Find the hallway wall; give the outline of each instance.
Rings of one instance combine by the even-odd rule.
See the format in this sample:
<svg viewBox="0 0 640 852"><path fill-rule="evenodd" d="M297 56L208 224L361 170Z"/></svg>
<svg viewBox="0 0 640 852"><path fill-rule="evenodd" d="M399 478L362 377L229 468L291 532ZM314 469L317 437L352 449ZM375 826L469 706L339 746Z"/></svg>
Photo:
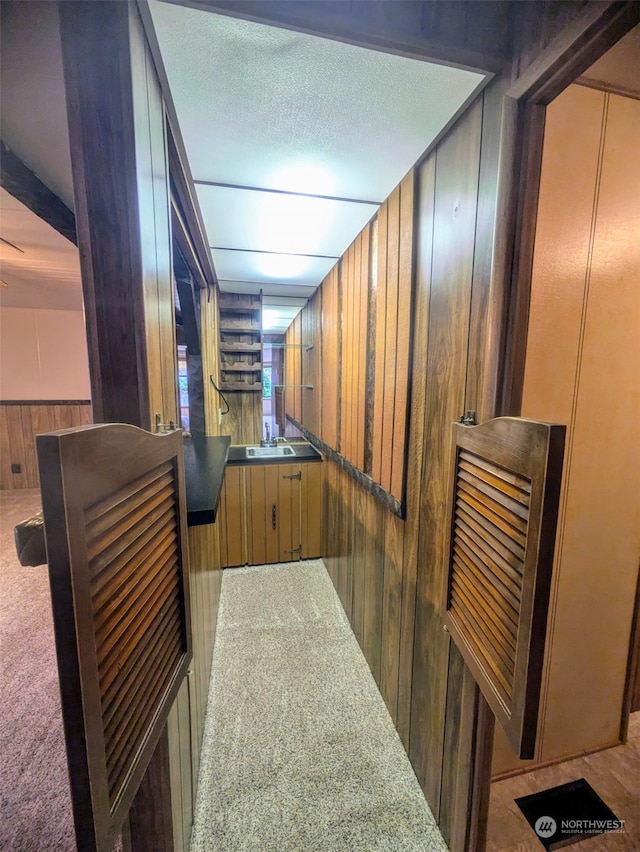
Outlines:
<svg viewBox="0 0 640 852"><path fill-rule="evenodd" d="M493 773L525 769L619 743L632 621L640 551L636 496L640 490L640 457L635 429L628 427L640 419L640 386L637 380L637 352L640 335L640 304L637 279L640 266L640 165L636 153L640 145L640 101L575 85L564 91L547 109L541 183L537 223L522 412L524 416L568 424L567 441L543 684L542 717L535 761L520 762L497 730Z"/></svg>
<svg viewBox="0 0 640 852"><path fill-rule="evenodd" d="M36 434L90 423L92 418L89 381L87 347L83 313L79 311L0 307L0 489L34 488L39 486L35 441ZM20 465L20 472L12 473L12 465Z"/></svg>
<svg viewBox="0 0 640 852"><path fill-rule="evenodd" d="M83 311L57 310L42 310L26 308L0 307L0 399L5 400L89 400L90 394L87 347Z"/></svg>

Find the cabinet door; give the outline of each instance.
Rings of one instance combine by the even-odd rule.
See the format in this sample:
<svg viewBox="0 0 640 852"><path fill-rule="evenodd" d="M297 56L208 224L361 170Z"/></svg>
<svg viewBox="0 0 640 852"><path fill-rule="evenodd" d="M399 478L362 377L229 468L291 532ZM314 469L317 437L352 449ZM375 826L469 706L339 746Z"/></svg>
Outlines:
<svg viewBox="0 0 640 852"><path fill-rule="evenodd" d="M301 482L302 524L301 541L302 549L301 558L305 559L321 557L322 511L322 479L323 465L319 463L307 463L301 467L302 477Z"/></svg>
<svg viewBox="0 0 640 852"><path fill-rule="evenodd" d="M216 523L219 527L220 537L221 561L222 567L232 567L246 564L247 558L247 552L245 530L246 519L245 514L245 468L228 466L225 471L223 487L221 492L218 513Z"/></svg>
<svg viewBox="0 0 640 852"><path fill-rule="evenodd" d="M300 465L277 465L253 465L246 468L247 482L247 516L248 562L251 566L295 560L300 558L301 511L300 490Z"/></svg>

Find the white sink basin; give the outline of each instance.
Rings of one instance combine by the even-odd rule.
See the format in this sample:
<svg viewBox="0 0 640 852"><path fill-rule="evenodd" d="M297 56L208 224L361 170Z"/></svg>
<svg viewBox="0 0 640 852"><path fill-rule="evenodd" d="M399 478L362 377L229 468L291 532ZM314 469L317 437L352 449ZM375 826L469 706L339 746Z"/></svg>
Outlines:
<svg viewBox="0 0 640 852"><path fill-rule="evenodd" d="M250 458L263 457L274 457L289 456L296 455L292 447L288 445L278 445L271 447L252 446L246 447L246 456Z"/></svg>

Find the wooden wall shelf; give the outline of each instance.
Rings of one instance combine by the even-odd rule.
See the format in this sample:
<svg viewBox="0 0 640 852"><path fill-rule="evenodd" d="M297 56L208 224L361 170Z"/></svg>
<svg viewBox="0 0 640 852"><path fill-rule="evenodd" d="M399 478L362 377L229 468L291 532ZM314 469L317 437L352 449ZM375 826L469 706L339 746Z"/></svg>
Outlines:
<svg viewBox="0 0 640 852"><path fill-rule="evenodd" d="M220 389L224 391L245 392L262 391L262 294L241 294L221 293L218 301L219 315Z"/></svg>

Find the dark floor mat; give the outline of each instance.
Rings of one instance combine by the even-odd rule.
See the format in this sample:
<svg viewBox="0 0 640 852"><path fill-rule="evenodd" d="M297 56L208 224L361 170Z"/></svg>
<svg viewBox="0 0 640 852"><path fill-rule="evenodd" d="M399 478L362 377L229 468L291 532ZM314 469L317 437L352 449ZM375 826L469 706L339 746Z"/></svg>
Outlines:
<svg viewBox="0 0 640 852"><path fill-rule="evenodd" d="M623 824L603 801L584 778L533 794L515 799L515 801L546 850L555 850L592 836L622 829Z"/></svg>

